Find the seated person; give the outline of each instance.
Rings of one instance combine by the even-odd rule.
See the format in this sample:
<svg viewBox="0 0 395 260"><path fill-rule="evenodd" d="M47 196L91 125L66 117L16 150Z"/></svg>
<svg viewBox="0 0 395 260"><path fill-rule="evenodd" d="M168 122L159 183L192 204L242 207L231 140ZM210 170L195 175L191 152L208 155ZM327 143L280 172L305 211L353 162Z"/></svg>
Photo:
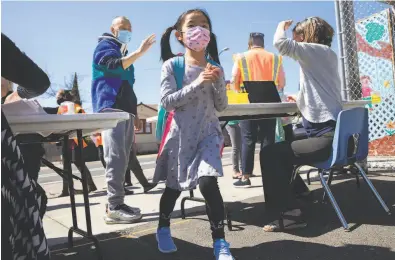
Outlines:
<svg viewBox="0 0 395 260"><path fill-rule="evenodd" d="M281 55L290 57L297 61L301 67L300 84L300 90L296 99L297 105L303 117L303 124L308 136L308 139L273 144L265 147L261 153L263 182L265 191L265 200L267 211L275 221L265 226L263 231L270 232L307 226L302 217L302 213L290 184L294 165L306 165L327 160L331 156L333 138L337 117L342 108L340 89L341 85L338 70L338 61L336 53L331 49L331 45L334 29L325 21L318 17L311 17L297 23L293 30L293 39L287 38L285 31L291 26L292 20L284 21L279 24L274 37L274 45L279 51Z"/></svg>

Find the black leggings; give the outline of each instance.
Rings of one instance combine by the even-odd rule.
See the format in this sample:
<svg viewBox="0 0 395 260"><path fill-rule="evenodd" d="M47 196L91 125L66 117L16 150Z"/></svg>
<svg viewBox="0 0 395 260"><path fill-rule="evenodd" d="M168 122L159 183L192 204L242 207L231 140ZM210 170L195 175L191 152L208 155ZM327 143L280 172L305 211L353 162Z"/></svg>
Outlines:
<svg viewBox="0 0 395 260"><path fill-rule="evenodd" d="M201 192L203 196L206 201L206 210L210 224L212 232L212 236L213 240L225 238L224 229L224 208L223 201L218 185L216 177L208 176L204 176L199 179L199 187ZM176 201L180 195L182 191L175 190L167 187L162 195L160 202L160 209L159 228L164 227L169 227L170 223L171 213L173 212Z"/></svg>
<svg viewBox="0 0 395 260"><path fill-rule="evenodd" d="M315 162L321 162L327 160L331 154L333 137L320 137L312 138L290 142L282 142L267 146L261 153L260 155L262 163L261 166L262 176L265 198L265 202L270 214L273 213L278 216L277 214L295 206L295 194L291 187L291 181L294 165L310 165Z"/></svg>

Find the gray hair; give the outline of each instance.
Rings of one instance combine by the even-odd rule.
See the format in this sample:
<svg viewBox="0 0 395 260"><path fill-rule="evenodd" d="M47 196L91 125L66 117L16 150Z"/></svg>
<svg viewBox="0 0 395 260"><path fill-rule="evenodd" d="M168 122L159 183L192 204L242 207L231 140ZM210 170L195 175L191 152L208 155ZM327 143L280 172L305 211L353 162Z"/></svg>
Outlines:
<svg viewBox="0 0 395 260"><path fill-rule="evenodd" d="M126 16L117 16L113 19L112 24L112 25L116 25L115 24L118 20L125 21L131 22L130 21Z"/></svg>

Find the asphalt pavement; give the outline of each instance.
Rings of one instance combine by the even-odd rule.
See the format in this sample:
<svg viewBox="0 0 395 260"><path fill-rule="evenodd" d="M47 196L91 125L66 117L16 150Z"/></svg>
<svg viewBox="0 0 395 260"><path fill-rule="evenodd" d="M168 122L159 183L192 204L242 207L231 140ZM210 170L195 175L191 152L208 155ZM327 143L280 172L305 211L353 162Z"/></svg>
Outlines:
<svg viewBox="0 0 395 260"><path fill-rule="evenodd" d="M319 185L312 185L315 189L314 198L307 212L307 218L309 225L306 229L287 233L264 233L261 228L266 221L263 196L258 196L242 201L229 204L231 209L235 227L233 231L226 231L227 240L231 243L232 251L235 259L294 260L395 260L395 218L385 214L369 192L366 185L362 184L360 189L356 188L354 179L345 180L333 184L333 191L336 196L346 218L352 227L351 232L344 232L330 204L318 202L322 196L322 190ZM202 206L200 213L190 215L184 220L178 218L172 220L172 233L179 252L169 255L164 255L158 252L155 237L157 222L152 222L139 226L117 232L105 234L99 236L102 253L105 260L115 259L120 260L157 260L166 259L189 260L199 260L214 259L213 255L209 225ZM74 249L67 249L67 245L58 245L52 248L53 260L77 260L96 259L97 255L92 244L83 239L79 241ZM395 211L395 177L372 177L373 182L394 213Z"/></svg>

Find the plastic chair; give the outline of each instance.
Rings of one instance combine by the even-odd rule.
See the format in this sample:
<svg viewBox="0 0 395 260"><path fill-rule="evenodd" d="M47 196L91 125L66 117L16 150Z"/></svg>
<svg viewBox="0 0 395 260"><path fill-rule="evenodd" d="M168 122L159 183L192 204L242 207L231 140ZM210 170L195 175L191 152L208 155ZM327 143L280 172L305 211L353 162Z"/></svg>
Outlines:
<svg viewBox="0 0 395 260"><path fill-rule="evenodd" d="M358 169L359 173L368 185L370 189L382 207L389 215L391 214L389 209L369 179L361 166L356 162L366 159L368 155L368 110L360 107L348 110L344 110L339 113L333 141L333 150L331 156L327 161L310 165L318 169L319 169L319 177L325 192L328 196L331 203L344 229L347 231L349 230L348 224L343 215L331 191L330 186L333 177L333 173L336 168L343 167L349 165L353 165ZM350 139L354 141L354 149L350 156L348 149ZM325 174L329 172L328 181L326 181Z"/></svg>

